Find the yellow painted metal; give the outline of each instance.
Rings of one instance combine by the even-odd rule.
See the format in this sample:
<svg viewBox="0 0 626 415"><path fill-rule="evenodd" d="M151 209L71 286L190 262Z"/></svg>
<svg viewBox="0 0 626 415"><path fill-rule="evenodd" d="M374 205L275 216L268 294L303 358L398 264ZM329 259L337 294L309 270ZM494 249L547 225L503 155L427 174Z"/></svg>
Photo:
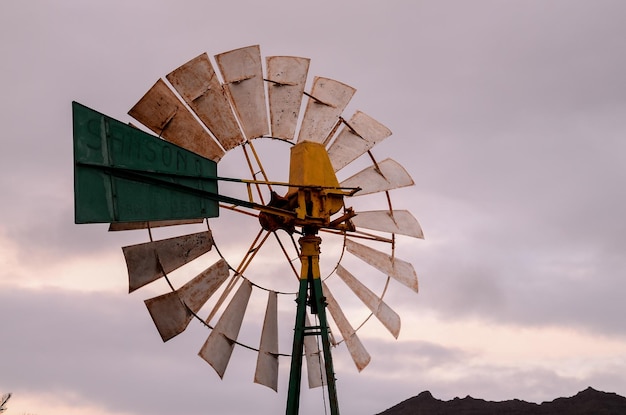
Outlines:
<svg viewBox="0 0 626 415"><path fill-rule="evenodd" d="M303 142L291 147L290 171L289 182L298 185L333 187L339 187L339 183L336 177L324 146L318 143L310 142Z"/></svg>
<svg viewBox="0 0 626 415"><path fill-rule="evenodd" d="M322 144L305 141L291 147L289 183L298 186L307 186L308 188L291 187L288 193L287 198L297 198L296 211L298 219L311 218L323 219L326 224L330 222L330 216L339 211L343 206L343 195L347 193L341 190L332 165L325 148Z"/></svg>
<svg viewBox="0 0 626 415"><path fill-rule="evenodd" d="M324 296L323 283L320 277L319 262L321 238L315 235L317 229L305 229L304 235L299 239L300 249L301 270L300 285L297 300L296 321L294 333L287 405L287 415L297 415L299 411L302 363L306 337L315 335L321 337L325 374L330 410L330 415L339 415L335 377L330 346L330 332L326 315L326 309L327 305ZM319 321L318 325L314 326L306 325L306 305L310 306L311 314L316 314Z"/></svg>
<svg viewBox="0 0 626 415"><path fill-rule="evenodd" d="M320 279L319 262L319 258L321 238L314 236L307 237L300 238L301 251L300 255L302 272L300 274L300 279L305 279L309 278L316 279Z"/></svg>

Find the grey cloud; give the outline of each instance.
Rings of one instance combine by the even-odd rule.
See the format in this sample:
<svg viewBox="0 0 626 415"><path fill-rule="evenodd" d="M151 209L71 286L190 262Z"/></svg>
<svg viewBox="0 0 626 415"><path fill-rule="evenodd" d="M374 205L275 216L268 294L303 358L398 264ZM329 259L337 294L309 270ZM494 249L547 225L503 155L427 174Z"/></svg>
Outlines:
<svg viewBox="0 0 626 415"><path fill-rule="evenodd" d="M413 262L421 280L420 295L391 289L389 305L404 301L448 320L468 318L523 327L567 326L595 335L623 338L624 207L624 106L623 1L432 2L342 3L323 2L305 12L292 3L237 2L243 11L233 15L233 8L190 2L187 7L114 1L100 6L71 0L59 5L20 6L6 1L0 6L2 73L6 79L0 121L3 127L2 232L19 246L20 261L61 261L81 255L93 255L145 240L145 232L108 234L102 226L73 225L70 103L73 99L127 122L126 110L161 76L201 52L214 53L259 42L264 53L311 56L312 75L331 76L359 88L350 109L361 109L388 125L395 135L373 150L376 157L398 159L414 177L417 186L391 193L395 208L409 208L423 225L427 240L398 246L403 258ZM47 390L75 390L84 399L143 413L176 412L176 400L155 401L153 396L171 393L193 406L187 413L205 412L214 377L203 384L208 368L191 353L204 336L192 334L161 347L141 302L91 294L35 293L3 288L0 306L13 336L2 347L15 359L1 362L0 384ZM436 397L450 398L462 391L478 397L531 397L540 384L547 398L573 393L590 385L544 370L470 366L467 378L447 383L418 375L432 366L461 364L466 352L418 342L400 350L373 345L394 369L411 360L418 379L392 392L366 380L370 401L346 391L347 401L381 406L430 388ZM246 411L236 392L225 387L209 404ZM617 368L599 372L591 379L609 387L625 382ZM239 241L226 224L219 236L225 249ZM93 385L112 394L106 402ZM519 395L505 384L520 384ZM353 375L344 373L342 382L349 384ZM237 366L227 377L236 378Z"/></svg>
<svg viewBox="0 0 626 415"><path fill-rule="evenodd" d="M192 351L198 351L207 334L205 330L193 330L165 344L161 341L142 302L131 296L121 297L109 294L90 294L57 290L36 291L32 290L3 289L0 295L0 312L5 318L2 328L3 357L1 363L0 386L4 390L12 390L17 395L28 393L51 393L73 396L76 404L94 404L112 411L162 414L180 411L191 414L205 413L208 407L223 413L241 413L251 402L238 400L238 392L229 388L227 383L215 383L218 379L213 370ZM227 380L252 370L248 353L240 350L235 353L234 360L226 375ZM246 388L252 396L260 393L259 399L266 399L268 408L283 403L254 384L250 377ZM245 358L245 371L237 360L242 354Z"/></svg>

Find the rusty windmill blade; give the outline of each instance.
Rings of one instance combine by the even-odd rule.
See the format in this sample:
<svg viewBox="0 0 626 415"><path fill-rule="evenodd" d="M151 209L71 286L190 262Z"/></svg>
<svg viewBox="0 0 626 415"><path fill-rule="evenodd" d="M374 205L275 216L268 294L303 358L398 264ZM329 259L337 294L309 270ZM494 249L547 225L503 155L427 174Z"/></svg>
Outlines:
<svg viewBox="0 0 626 415"><path fill-rule="evenodd" d="M328 149L328 154L335 171L338 171L371 149L377 144L384 140L392 134L390 130L382 124L363 112L357 111L346 124Z"/></svg>
<svg viewBox="0 0 626 415"><path fill-rule="evenodd" d="M145 303L154 322L164 342L169 340L184 331L193 317L223 283L229 275L228 264L221 258L220 260L192 279L177 290L146 300Z"/></svg>
<svg viewBox="0 0 626 415"><path fill-rule="evenodd" d="M209 336L199 352L199 356L212 366L219 376L223 378L239 333L252 289L252 285L249 281L244 280L231 301L211 332Z"/></svg>
<svg viewBox="0 0 626 415"><path fill-rule="evenodd" d="M222 53L215 56L216 60L236 114L242 126L245 138L251 139L260 137L269 133L264 80L259 45L254 45Z"/></svg>
<svg viewBox="0 0 626 415"><path fill-rule="evenodd" d="M129 278L129 293L157 279L208 252L213 247L213 238L210 230L197 233L129 246L122 247L127 266Z"/></svg>
<svg viewBox="0 0 626 415"><path fill-rule="evenodd" d="M289 140L294 138L305 86L310 60L306 58L286 56L271 56L266 59L267 67L268 94L271 129L271 136Z"/></svg>
<svg viewBox="0 0 626 415"><path fill-rule="evenodd" d="M298 137L298 142L309 141L320 143L325 143L338 121L343 111L356 91L356 89L338 81L327 78L319 77L315 77L313 85L305 111Z"/></svg>
<svg viewBox="0 0 626 415"><path fill-rule="evenodd" d="M221 144L223 148L227 151L241 144L244 138L222 86L217 77L214 69L206 53L203 53L168 74L166 78Z"/></svg>
<svg viewBox="0 0 626 415"><path fill-rule="evenodd" d="M218 161L225 155L224 151L203 127L196 120L191 113L161 78L152 87L129 112L131 116L158 135L175 144L211 160Z"/></svg>
<svg viewBox="0 0 626 415"><path fill-rule="evenodd" d="M120 231L135 230L163 227L183 225L192 224L198 224L204 222L204 219L188 219L186 220L175 220L153 221L124 222L110 223L108 230L112 232Z"/></svg>

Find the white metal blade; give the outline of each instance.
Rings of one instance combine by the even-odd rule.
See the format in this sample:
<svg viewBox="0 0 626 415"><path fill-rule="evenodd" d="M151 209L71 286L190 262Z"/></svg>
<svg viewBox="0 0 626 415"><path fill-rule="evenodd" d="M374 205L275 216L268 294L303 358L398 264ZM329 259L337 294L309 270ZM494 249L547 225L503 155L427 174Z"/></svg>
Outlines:
<svg viewBox="0 0 626 415"><path fill-rule="evenodd" d="M129 278L129 293L153 281L191 261L210 250L213 245L213 239L210 231L203 232L129 246L122 247L127 266Z"/></svg>
<svg viewBox="0 0 626 415"><path fill-rule="evenodd" d="M205 53L195 58L176 69L166 76L168 80L222 145L226 151L236 147L244 141L243 135L238 125L229 102L217 77L207 54Z"/></svg>
<svg viewBox="0 0 626 415"><path fill-rule="evenodd" d="M291 140L295 135L295 131L301 106L303 94L309 67L310 59L306 58L285 56L273 56L266 59L267 66L268 94L270 112L271 130L271 136Z"/></svg>
<svg viewBox="0 0 626 415"><path fill-rule="evenodd" d="M338 328L341 333L350 354L359 372L361 371L369 364L371 357L362 344L355 331L345 316L331 292L325 283L323 283L323 292L327 302L327 307Z"/></svg>
<svg viewBox="0 0 626 415"><path fill-rule="evenodd" d="M341 187L359 187L362 189L353 196L358 196L385 191L412 185L414 184L413 180L403 167L398 163L391 159L385 159L376 166L371 166L355 174L341 183Z"/></svg>
<svg viewBox="0 0 626 415"><path fill-rule="evenodd" d="M266 102L260 50L258 44L222 53L215 56L218 65L237 116L243 128L245 137L250 139L260 137L269 133Z"/></svg>
<svg viewBox="0 0 626 415"><path fill-rule="evenodd" d="M336 273L346 284L361 300L377 318L390 332L396 339L399 335L401 324L400 318L382 299L377 296L342 266L338 265Z"/></svg>
<svg viewBox="0 0 626 415"><path fill-rule="evenodd" d="M244 279L238 290L211 332L206 341L199 352L199 356L211 365L221 378L223 377L237 339L250 296L252 288L250 281Z"/></svg>
<svg viewBox="0 0 626 415"><path fill-rule="evenodd" d="M325 365L324 360L315 336L304 336L304 347L308 381L309 388L311 389L323 386L327 384L326 379ZM307 327L311 326L308 315L306 315L306 320L305 322Z"/></svg>
<svg viewBox="0 0 626 415"><path fill-rule="evenodd" d="M278 330L277 307L277 293L271 290L269 293L264 322L261 337L254 378L254 382L269 387L277 392L278 384L278 372L279 368L278 355Z"/></svg>
<svg viewBox="0 0 626 415"><path fill-rule="evenodd" d="M324 143L338 121L340 116L354 94L356 89L335 80L319 77L315 77L313 86L310 95L314 98L309 98L298 136L298 142L309 141Z"/></svg>
<svg viewBox="0 0 626 415"><path fill-rule="evenodd" d="M416 273L412 265L407 262L397 258L393 258L389 255L348 239L346 239L346 247L347 251L382 272L398 281L418 293L418 281Z"/></svg>
<svg viewBox="0 0 626 415"><path fill-rule="evenodd" d="M169 141L204 157L217 162L223 157L224 152L217 143L179 99L163 80L159 79L153 86L129 112L130 115L161 137Z"/></svg>
<svg viewBox="0 0 626 415"><path fill-rule="evenodd" d="M328 154L335 171L338 171L382 141L391 135L391 131L383 125L363 112L357 111L352 117L348 123L348 125L344 127L328 149Z"/></svg>
<svg viewBox="0 0 626 415"><path fill-rule="evenodd" d="M195 224L202 223L205 219L188 219L186 220L175 220L153 221L148 222L144 221L136 222L124 222L110 223L108 231L116 231L135 230L161 227L181 225L190 224Z"/></svg>
<svg viewBox="0 0 626 415"><path fill-rule="evenodd" d="M387 210L380 210L378 211L369 211L357 212L357 215L351 219L354 225L358 228L362 228L404 235L422 239L424 238L421 227L417 220L408 210L395 210L391 212Z"/></svg>
<svg viewBox="0 0 626 415"><path fill-rule="evenodd" d="M144 301L154 322L164 342L183 332L193 317L192 313L197 313L227 278L229 274L228 264L221 258L219 261L192 279L179 289Z"/></svg>

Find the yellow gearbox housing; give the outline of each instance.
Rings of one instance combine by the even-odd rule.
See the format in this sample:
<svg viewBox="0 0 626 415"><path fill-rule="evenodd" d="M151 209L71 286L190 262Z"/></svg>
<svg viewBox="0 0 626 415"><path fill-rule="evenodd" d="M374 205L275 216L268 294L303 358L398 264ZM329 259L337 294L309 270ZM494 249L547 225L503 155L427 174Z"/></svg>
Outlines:
<svg viewBox="0 0 626 415"><path fill-rule="evenodd" d="M291 149L289 179L289 183L296 186L290 187L287 194L290 204L295 211L299 219L309 218L314 219L322 219L326 224L330 222L330 217L342 209L344 192L340 189L338 181L324 145L314 142L305 141L294 145Z"/></svg>

